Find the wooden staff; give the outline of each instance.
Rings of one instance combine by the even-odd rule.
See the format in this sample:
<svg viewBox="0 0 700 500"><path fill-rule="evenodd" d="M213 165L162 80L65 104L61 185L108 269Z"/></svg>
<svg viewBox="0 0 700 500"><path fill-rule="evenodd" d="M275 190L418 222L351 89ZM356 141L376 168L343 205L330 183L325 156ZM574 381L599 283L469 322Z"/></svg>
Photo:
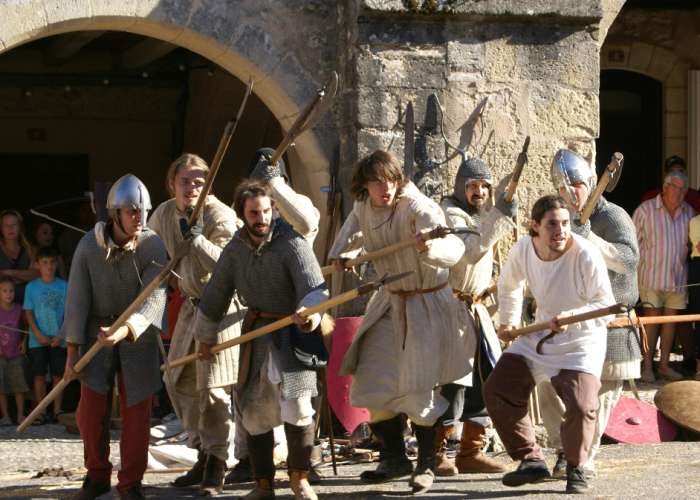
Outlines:
<svg viewBox="0 0 700 500"><path fill-rule="evenodd" d="M580 220L581 224L586 224L604 191L607 189L623 162L623 156L620 152L615 152L600 179L598 182L594 191L589 197L581 213ZM616 182L608 189L610 190L614 189ZM617 179L619 180L619 174Z"/></svg>
<svg viewBox="0 0 700 500"><path fill-rule="evenodd" d="M251 79L236 118L227 123L212 163L211 168L196 204L188 219L188 225L192 225L199 218L199 214L203 210L205 201L213 185L214 178L218 171L227 148L234 133L252 89L253 83ZM179 262L189 251L189 241L182 241L176 248L175 253L169 262L151 282L143 289L129 306L118 317L105 334L108 337L114 334L118 329L124 325L131 315L137 312L141 306L160 285L168 278ZM68 382L63 377L16 429L21 433L42 413L64 389ZM74 366L74 372L79 374L102 348L104 346L99 342L95 342L90 348L78 361Z"/></svg>
<svg viewBox="0 0 700 500"><path fill-rule="evenodd" d="M615 304L615 305L594 310L564 318L559 319L558 324L562 326L610 315L626 312L628 308L623 304ZM514 339L520 336L549 329L551 324L548 322L542 322L515 329L510 332L510 339Z"/></svg>
<svg viewBox="0 0 700 500"><path fill-rule="evenodd" d="M371 292L388 283L402 279L412 274L414 271L388 276L376 281L368 283L318 304L304 309L298 313L305 317L307 317L317 313L321 313L341 304L354 299L360 296ZM254 339L293 324L294 322L294 315L289 315L285 317L263 326L238 337L215 345L210 349L210 353L214 354L237 345L248 342ZM200 353L193 353L177 359L170 363L170 367L176 367L184 365L199 359ZM165 369L165 365L161 365L161 370Z"/></svg>
<svg viewBox="0 0 700 500"><path fill-rule="evenodd" d="M356 258L343 262L343 266L348 269L365 262L387 256L404 249L415 246L416 242L415 237L406 239L372 252L367 253ZM441 238L451 234L475 233L475 231L465 228L450 228L440 226L428 232L419 234L424 241L426 241L437 238ZM322 274L327 275L333 273L336 268L332 265L328 265L321 268Z"/></svg>
<svg viewBox="0 0 700 500"><path fill-rule="evenodd" d="M648 325L680 323L700 321L700 314L689 314L685 315L655 316L639 316L632 322L627 318L619 318L608 323L608 328L616 328L628 326Z"/></svg>
<svg viewBox="0 0 700 500"><path fill-rule="evenodd" d="M527 136L524 143L521 151L519 154L510 180L505 193L505 200L507 203L511 203L514 197L524 166L528 162L527 154L530 142L530 136Z"/></svg>

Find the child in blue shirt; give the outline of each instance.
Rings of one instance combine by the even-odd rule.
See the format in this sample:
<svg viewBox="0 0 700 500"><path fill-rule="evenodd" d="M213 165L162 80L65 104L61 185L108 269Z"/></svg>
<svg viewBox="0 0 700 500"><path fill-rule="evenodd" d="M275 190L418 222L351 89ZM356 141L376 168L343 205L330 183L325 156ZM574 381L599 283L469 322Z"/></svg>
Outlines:
<svg viewBox="0 0 700 500"><path fill-rule="evenodd" d="M28 283L25 291L24 306L27 322L32 333L29 337L29 355L32 367L34 394L37 402L41 401L46 395L46 375L49 370L55 387L63 376L66 359L66 350L61 340L57 335L63 322L64 306L67 286L66 282L56 276L58 261L58 251L51 247L41 247L37 254L37 264L40 273L40 277ZM61 405L61 396L54 399L52 421L56 421ZM40 423L44 423L44 419L38 419Z"/></svg>

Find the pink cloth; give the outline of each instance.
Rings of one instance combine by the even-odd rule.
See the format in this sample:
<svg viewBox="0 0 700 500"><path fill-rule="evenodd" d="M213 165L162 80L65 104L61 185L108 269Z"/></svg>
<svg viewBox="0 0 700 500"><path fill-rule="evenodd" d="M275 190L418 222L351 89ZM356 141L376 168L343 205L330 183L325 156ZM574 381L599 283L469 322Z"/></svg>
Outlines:
<svg viewBox="0 0 700 500"><path fill-rule="evenodd" d="M22 354L20 350L20 346L23 341L23 333L3 328L5 326L13 328L19 328L19 325L22 309L19 304L14 304L10 310L0 309L0 355L7 359L12 359L18 357Z"/></svg>
<svg viewBox="0 0 700 500"><path fill-rule="evenodd" d="M350 402L350 386L352 382L352 376L342 376L338 374L343 359L362 321L362 317L344 317L335 319L335 327L332 337L332 347L327 370L328 400L335 415L348 432L352 432L360 423L369 421L369 413L366 409L353 407Z"/></svg>

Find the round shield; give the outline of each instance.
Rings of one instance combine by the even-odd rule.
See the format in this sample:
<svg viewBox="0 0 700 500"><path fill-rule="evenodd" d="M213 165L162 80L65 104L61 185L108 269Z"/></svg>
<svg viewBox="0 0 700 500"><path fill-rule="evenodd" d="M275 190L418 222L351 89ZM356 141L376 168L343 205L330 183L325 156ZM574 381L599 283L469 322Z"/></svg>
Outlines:
<svg viewBox="0 0 700 500"><path fill-rule="evenodd" d="M350 402L350 387L352 380L352 376L342 376L338 373L342 364L343 359L362 321L362 317L343 317L335 319L335 327L332 337L332 347L326 372L328 400L335 415L347 431L351 433L360 423L369 421L369 413L366 409L353 407Z"/></svg>
<svg viewBox="0 0 700 500"><path fill-rule="evenodd" d="M694 432L700 433L700 388L700 381L680 381L667 384L658 391L655 396L655 404L664 415L677 424Z"/></svg>
<svg viewBox="0 0 700 500"><path fill-rule="evenodd" d="M670 441L675 438L677 429L673 423L669 420L654 406L635 399L622 397L611 413L605 432L606 436L620 443L639 444Z"/></svg>

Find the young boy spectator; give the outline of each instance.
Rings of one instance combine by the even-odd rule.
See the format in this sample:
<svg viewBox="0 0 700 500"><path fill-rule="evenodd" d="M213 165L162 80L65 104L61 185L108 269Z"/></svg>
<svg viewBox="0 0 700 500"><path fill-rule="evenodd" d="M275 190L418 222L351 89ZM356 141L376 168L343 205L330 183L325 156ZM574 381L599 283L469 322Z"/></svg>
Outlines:
<svg viewBox="0 0 700 500"><path fill-rule="evenodd" d="M17 408L17 419L20 424L24 418L24 395L29 389L25 379L23 365L23 356L26 352L25 334L18 331L22 310L20 305L14 302L15 296L14 284L10 277L0 277L0 407L3 416L0 420L0 425L12 425L8 410L7 394L14 394Z"/></svg>
<svg viewBox="0 0 700 500"><path fill-rule="evenodd" d="M67 286L66 282L56 276L59 252L53 247L41 247L37 254L37 265L41 276L27 284L25 292L24 306L27 322L32 333L29 337L29 352L32 368L34 391L34 395L37 402L41 401L46 394L46 374L49 369L54 385L62 378L66 360L66 350L61 340L57 335L63 322L65 297ZM61 396L54 399L52 421L56 423L61 404ZM44 419L38 419L39 423L43 423Z"/></svg>

